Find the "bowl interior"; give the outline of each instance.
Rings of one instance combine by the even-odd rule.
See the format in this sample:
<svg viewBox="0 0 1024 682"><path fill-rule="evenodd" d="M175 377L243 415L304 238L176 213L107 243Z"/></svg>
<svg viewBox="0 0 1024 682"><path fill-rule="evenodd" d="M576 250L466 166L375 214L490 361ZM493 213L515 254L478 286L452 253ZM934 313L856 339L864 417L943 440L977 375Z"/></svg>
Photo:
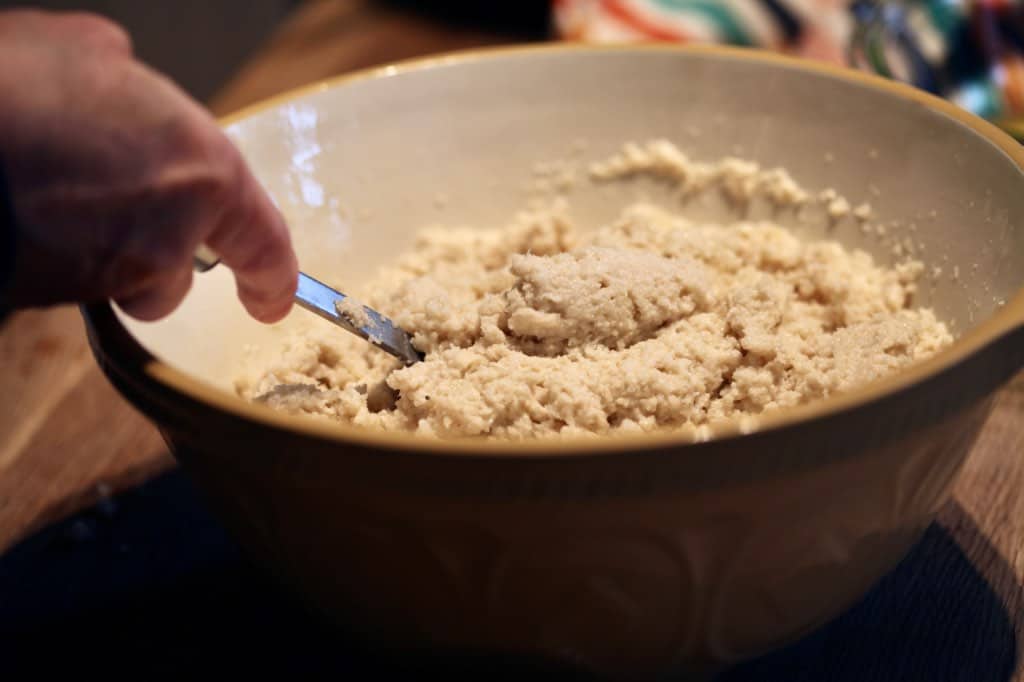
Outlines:
<svg viewBox="0 0 1024 682"><path fill-rule="evenodd" d="M504 225L533 196L528 187L538 162L565 161L584 166L617 151L625 142L667 137L692 158L709 161L732 155L787 169L809 192L832 187L854 204L870 202L876 224L910 242L929 269L918 297L961 333L988 316L1021 287L1024 280L1024 192L1020 169L995 145L956 119L880 87L795 64L732 52L655 49L562 48L503 52L389 69L262 108L230 124L227 129L290 222L303 269L345 291L358 292L364 279L408 246L417 229L432 224L482 228ZM244 364L275 353L288 329L326 323L299 309L273 328L250 321L236 301L229 271L221 268L199 276L181 309L163 321L146 324L124 319L131 333L156 356L210 383L229 388ZM656 183L634 182L596 187L580 180L569 194L572 216L582 227L596 227L615 216L627 201L640 197L667 203L688 214L716 214L728 209L712 200L681 205ZM779 214L776 219L810 237L829 237L869 251L885 263L894 259L892 246L851 218L833 222Z"/></svg>

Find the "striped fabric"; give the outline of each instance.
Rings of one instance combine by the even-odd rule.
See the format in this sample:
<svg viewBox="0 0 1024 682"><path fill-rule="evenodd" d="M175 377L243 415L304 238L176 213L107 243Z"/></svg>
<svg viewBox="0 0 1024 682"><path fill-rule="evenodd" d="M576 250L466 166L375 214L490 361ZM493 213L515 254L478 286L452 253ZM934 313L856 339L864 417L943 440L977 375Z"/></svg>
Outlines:
<svg viewBox="0 0 1024 682"><path fill-rule="evenodd" d="M716 43L763 47L808 57L836 62L844 61L845 47L853 26L852 17L842 0L554 0L554 20L560 35L566 39L596 42L661 41Z"/></svg>
<svg viewBox="0 0 1024 682"><path fill-rule="evenodd" d="M766 48L813 59L853 65L905 81L948 98L975 113L996 120L1015 133L1018 119L1024 123L1024 0L853 0L602 0L553 0L554 25L564 39L597 42L658 41L720 43Z"/></svg>

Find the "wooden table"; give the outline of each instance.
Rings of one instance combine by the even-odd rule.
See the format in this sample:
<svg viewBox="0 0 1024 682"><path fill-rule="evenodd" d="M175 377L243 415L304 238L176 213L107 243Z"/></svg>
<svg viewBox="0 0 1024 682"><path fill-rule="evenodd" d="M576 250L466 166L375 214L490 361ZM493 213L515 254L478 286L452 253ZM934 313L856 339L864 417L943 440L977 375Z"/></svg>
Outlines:
<svg viewBox="0 0 1024 682"><path fill-rule="evenodd" d="M156 430L118 396L103 377L90 356L77 309L63 308L15 313L0 327L0 391L6 408L0 412L0 551L47 523L116 490L131 486L174 465ZM440 24L361 0L315 0L302 5L269 42L211 103L220 115L289 88L362 67L433 52L505 42L504 36ZM1005 596L1019 633L1024 637L1024 607L1020 600L1024 578L1024 377L1022 373L1000 394L994 412L955 489L955 502L944 509L939 519L998 594ZM1014 679L1024 681L1024 665Z"/></svg>

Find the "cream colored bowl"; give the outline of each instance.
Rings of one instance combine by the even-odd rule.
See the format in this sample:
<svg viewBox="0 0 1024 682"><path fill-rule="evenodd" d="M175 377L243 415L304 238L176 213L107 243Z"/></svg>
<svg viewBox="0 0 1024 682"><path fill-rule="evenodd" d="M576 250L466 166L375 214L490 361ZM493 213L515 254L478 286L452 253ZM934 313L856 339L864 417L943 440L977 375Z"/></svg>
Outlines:
<svg viewBox="0 0 1024 682"><path fill-rule="evenodd" d="M402 64L319 85L253 108L230 120L228 129L290 220L304 270L355 284L406 246L416 228L439 221L471 226L500 225L525 203L522 187L536 163L576 152L597 160L632 140L669 137L695 158L713 160L736 152L768 166L783 166L812 191L831 186L909 231L926 262L944 273L923 285L920 300L952 323L960 339L941 355L861 390L763 418L753 434L726 426L700 444L686 434L551 443L448 443L359 430L282 415L237 399L230 388L246 343L272 354L289 326L321 322L299 310L279 327L265 328L244 317L226 270L200 276L182 309L158 324L133 323L103 304L86 309L94 350L114 384L161 427L176 455L246 546L310 603L370 640L401 648L507 653L571 663L609 676L633 679L685 668L710 669L785 643L843 611L904 555L943 501L989 410L993 392L1024 364L1024 155L1008 136L940 100L871 77L755 53L719 49L546 47L477 52ZM597 192L581 186L571 197L578 221L597 224L634 195L657 190L638 182ZM793 225L810 236L829 235L889 260L892 254L851 220L831 226Z"/></svg>

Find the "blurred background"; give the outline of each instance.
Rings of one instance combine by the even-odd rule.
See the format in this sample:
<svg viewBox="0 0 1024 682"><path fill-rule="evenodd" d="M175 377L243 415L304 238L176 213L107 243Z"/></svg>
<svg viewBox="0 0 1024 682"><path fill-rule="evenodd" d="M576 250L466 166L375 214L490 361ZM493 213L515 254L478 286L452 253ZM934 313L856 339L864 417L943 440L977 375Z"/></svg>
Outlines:
<svg viewBox="0 0 1024 682"><path fill-rule="evenodd" d="M122 24L132 35L137 53L145 61L170 76L196 98L205 101L211 98L299 5L367 5L379 12L403 12L426 15L436 21L500 32L512 39L533 39L544 36L548 23L549 0L480 1L476 0L381 0L365 3L342 3L295 0L201 0L152 1L148 0L0 0L0 10L18 7L32 7L56 11L83 10L100 13ZM328 21L321 29L328 32L334 30ZM338 30L337 39L345 39L345 30Z"/></svg>
<svg viewBox="0 0 1024 682"><path fill-rule="evenodd" d="M170 75L196 97L206 99L214 93L301 0L178 0L174 2L157 2L133 0L0 0L0 9L19 7L33 7L51 10L86 10L102 14L124 25L132 35L138 54L147 62Z"/></svg>
<svg viewBox="0 0 1024 682"><path fill-rule="evenodd" d="M139 56L173 78L196 98L214 104L219 113L246 103L236 97L214 98L244 64L270 42L277 31L301 13L309 23L301 41L290 43L293 67L305 70L308 81L334 74L328 66L338 51L347 51L346 69L457 47L557 38L591 42L654 41L720 43L767 48L809 58L850 65L905 81L949 99L1024 138L1024 1L1018 0L422 0L180 0L173 2L127 0L0 0L0 7L31 6L55 10L81 9L101 13L124 25L133 36ZM249 83L247 93L266 96L277 90ZM403 30L413 21L421 21L416 37ZM301 75L292 71L289 84ZM309 51L310 42L318 46L314 54Z"/></svg>

